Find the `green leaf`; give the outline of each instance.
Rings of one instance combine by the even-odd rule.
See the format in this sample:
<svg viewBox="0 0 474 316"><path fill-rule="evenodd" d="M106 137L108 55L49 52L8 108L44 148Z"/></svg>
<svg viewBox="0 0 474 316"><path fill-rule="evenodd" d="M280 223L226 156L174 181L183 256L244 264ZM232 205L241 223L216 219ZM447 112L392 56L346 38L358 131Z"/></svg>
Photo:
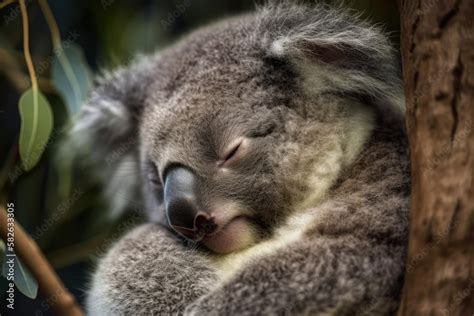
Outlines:
<svg viewBox="0 0 474 316"><path fill-rule="evenodd" d="M21 125L19 145L20 158L24 169L27 171L31 170L38 162L46 146L53 127L53 117L50 105L44 95L40 92L34 93L33 89L30 89L24 92L19 101L19 108L21 120Z"/></svg>
<svg viewBox="0 0 474 316"><path fill-rule="evenodd" d="M88 95L92 86L92 74L86 61L83 53L80 47L69 42L63 42L63 47L58 47L55 51L55 55L52 67L52 80L54 85L66 104L70 114L74 114L78 112Z"/></svg>
<svg viewBox="0 0 474 316"><path fill-rule="evenodd" d="M7 252L4 258L4 261L2 267L2 275L8 280L13 281L18 290L23 294L28 297L32 299L36 298L38 289L38 285L36 280L31 274L27 268L23 265L18 257L10 252ZM13 277L13 280L10 278Z"/></svg>

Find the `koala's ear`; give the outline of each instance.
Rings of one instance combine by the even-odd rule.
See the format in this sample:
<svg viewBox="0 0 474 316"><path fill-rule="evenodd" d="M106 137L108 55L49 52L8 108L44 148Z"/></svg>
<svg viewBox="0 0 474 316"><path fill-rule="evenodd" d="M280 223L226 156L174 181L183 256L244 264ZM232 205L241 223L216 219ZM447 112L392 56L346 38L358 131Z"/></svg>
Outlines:
<svg viewBox="0 0 474 316"><path fill-rule="evenodd" d="M275 58L279 58L289 62L303 76L306 90L310 93L318 94L328 92L338 94L344 94L357 96L382 108L394 112L404 113L404 97L400 75L399 60L386 35L378 28L358 19L342 9L335 9L320 5L311 6L297 5L286 2L280 4L264 7L261 13L263 20L274 24L263 26L269 29L273 29L278 35L267 43L267 54ZM282 16L281 21L272 22L271 16Z"/></svg>
<svg viewBox="0 0 474 316"><path fill-rule="evenodd" d="M142 57L130 65L105 74L98 79L96 87L74 121L60 156L71 155L78 161L86 164L90 175L96 175L99 181L103 182L107 201L111 203L111 215L116 218L124 209L129 206L132 199L137 196L140 172L138 147L139 143L138 132L138 125L146 97L147 89L155 74L153 57ZM141 205L141 201L135 200L131 202Z"/></svg>
<svg viewBox="0 0 474 316"><path fill-rule="evenodd" d="M137 62L134 62L129 65L104 74L97 79L96 87L93 91L76 119L71 133L77 141L100 145L93 154L98 153L104 158L100 151L107 150L121 142L135 136L138 127L137 125L143 108L148 86L151 83L154 72L153 61L152 57L140 57Z"/></svg>

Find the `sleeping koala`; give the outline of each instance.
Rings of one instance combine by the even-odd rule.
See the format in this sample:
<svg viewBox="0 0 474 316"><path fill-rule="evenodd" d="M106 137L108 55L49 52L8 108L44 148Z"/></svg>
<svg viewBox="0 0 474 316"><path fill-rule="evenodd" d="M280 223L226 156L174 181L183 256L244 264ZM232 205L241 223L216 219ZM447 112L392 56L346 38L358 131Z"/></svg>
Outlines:
<svg viewBox="0 0 474 316"><path fill-rule="evenodd" d="M388 314L396 310L403 277L407 242L409 191L409 164L403 118L404 112L403 94L396 54L381 31L340 10L317 4L310 6L284 2L261 6L255 13L224 20L196 31L169 48L149 57L141 57L132 65L104 76L83 110L73 129L72 140L78 149L89 148L104 177L112 206L116 208L125 207L119 195L128 194L125 200L144 201L150 221L127 234L99 261L88 297L87 307L90 314L281 315L321 315ZM117 159L107 160L108 155L124 144L129 144Z"/></svg>

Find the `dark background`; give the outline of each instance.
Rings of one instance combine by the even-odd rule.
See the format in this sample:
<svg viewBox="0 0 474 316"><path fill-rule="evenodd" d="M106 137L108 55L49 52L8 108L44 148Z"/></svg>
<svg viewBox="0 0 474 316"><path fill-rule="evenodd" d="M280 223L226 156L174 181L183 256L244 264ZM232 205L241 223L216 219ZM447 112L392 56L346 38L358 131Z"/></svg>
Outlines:
<svg viewBox="0 0 474 316"><path fill-rule="evenodd" d="M137 212L129 212L115 216L106 213L106 206L99 193L101 188L91 172L85 169L67 167L55 154L60 146L61 132L54 134L39 163L30 172L23 172L19 166L18 143L20 124L18 101L22 92L29 88L28 75L23 56L21 16L18 4L11 4L0 10L0 195L15 204L15 217L38 243L66 285L83 305L88 279L94 265L94 260L108 248L113 241L141 220ZM82 49L85 59L85 65L95 74L101 69L109 69L128 62L136 53L147 53L162 49L196 27L224 17L252 10L255 6L254 1L235 0L229 1L216 0L140 1L109 0L93 1L51 1L49 3L60 29L62 39L73 43ZM36 1L26 0L30 21L30 46L40 83L40 90L47 96L54 113L54 131L62 131L72 118L50 79L50 70L53 53L49 29ZM362 12L362 16L383 25L397 46L399 34L399 19L395 1L366 0L346 2L345 6L350 6ZM15 302L15 315L51 315L51 308L39 297L33 301L16 291ZM6 307L5 294L6 280L0 277L0 314L12 314Z"/></svg>

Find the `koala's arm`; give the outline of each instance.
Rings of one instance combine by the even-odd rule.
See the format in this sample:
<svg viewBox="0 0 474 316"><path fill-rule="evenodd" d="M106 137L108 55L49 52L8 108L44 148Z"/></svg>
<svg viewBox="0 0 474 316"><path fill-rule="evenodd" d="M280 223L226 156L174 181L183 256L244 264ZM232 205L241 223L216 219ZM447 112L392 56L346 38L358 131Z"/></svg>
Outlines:
<svg viewBox="0 0 474 316"><path fill-rule="evenodd" d="M155 224L145 224L130 232L115 245L101 261L94 275L86 304L89 315L171 315L182 314L185 307L208 291L216 280L216 276L206 258L193 249L185 248L181 241L163 227Z"/></svg>
<svg viewBox="0 0 474 316"><path fill-rule="evenodd" d="M380 245L348 236L340 237L313 239L309 238L269 256L263 257L247 267L226 283L197 300L186 309L186 315L253 315L257 313L263 315L383 315L397 306L395 289L402 273L403 266L401 261L405 247L393 247L386 245Z"/></svg>
<svg viewBox="0 0 474 316"><path fill-rule="evenodd" d="M312 211L316 218L302 238L275 251L271 255L258 258L226 282L202 297L187 308L186 313L192 315L289 315L384 315L396 309L404 271L407 240L409 189L409 168L405 144L383 140L367 147L354 167L337 186L331 198ZM384 131L376 131L382 138ZM404 137L393 135L395 139Z"/></svg>

